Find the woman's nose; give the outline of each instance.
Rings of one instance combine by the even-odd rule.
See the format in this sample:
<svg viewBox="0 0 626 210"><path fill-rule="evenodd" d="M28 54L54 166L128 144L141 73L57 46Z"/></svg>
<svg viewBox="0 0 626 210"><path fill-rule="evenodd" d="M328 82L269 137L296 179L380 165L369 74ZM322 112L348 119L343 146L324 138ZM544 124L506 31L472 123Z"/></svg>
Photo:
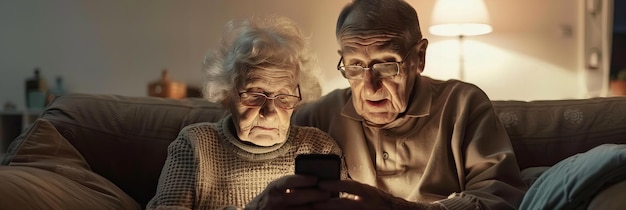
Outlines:
<svg viewBox="0 0 626 210"><path fill-rule="evenodd" d="M277 115L277 108L275 104L274 100L270 99L266 99L265 103L264 104L259 111L260 114L263 118L271 120L275 118Z"/></svg>

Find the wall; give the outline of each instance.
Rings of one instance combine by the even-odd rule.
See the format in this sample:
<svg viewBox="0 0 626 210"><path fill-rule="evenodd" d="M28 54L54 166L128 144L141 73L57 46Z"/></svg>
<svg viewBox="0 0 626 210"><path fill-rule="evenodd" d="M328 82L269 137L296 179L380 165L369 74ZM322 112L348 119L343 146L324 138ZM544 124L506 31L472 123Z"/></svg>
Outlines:
<svg viewBox="0 0 626 210"><path fill-rule="evenodd" d="M33 74L33 68L40 67L49 84L53 85L54 77L63 76L68 92L147 96L147 84L159 78L162 69L167 68L173 78L195 86L201 84L202 76L200 69L202 58L209 49L215 47L223 25L231 18L278 13L292 18L312 37L311 42L319 58L325 92L347 86L347 82L335 71L337 44L334 37L335 21L341 7L350 0L327 0L305 1L279 0L248 1L244 0L188 0L183 3L165 0L143 1L25 0L21 1L0 1L0 102L0 106L10 101L24 108L24 80ZM569 0L526 0L485 0L492 19L494 33L468 38L464 41L466 80L481 86L491 98L501 100L509 99L524 100L578 98L585 95L581 87L579 54L581 43L579 12L580 5ZM453 38L432 36L427 32L434 0L408 0L418 11L425 36L430 40L425 74L440 79L456 78L458 73L458 41Z"/></svg>

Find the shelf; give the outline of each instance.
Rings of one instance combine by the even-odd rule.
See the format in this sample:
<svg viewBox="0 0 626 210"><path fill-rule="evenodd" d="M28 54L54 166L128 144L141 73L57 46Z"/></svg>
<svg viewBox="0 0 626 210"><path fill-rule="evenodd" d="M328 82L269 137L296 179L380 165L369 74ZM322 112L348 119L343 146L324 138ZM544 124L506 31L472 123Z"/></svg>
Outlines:
<svg viewBox="0 0 626 210"><path fill-rule="evenodd" d="M41 114L43 110L2 110L0 113L0 154L4 154L10 144L16 137L20 135L22 131L33 123Z"/></svg>

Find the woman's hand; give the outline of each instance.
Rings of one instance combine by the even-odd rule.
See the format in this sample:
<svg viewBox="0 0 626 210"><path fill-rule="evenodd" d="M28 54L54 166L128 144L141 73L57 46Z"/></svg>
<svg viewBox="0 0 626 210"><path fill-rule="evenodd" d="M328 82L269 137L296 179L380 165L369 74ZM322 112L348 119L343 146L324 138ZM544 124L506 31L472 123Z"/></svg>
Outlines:
<svg viewBox="0 0 626 210"><path fill-rule="evenodd" d="M246 205L245 209L255 210L274 209L310 209L314 203L322 202L330 199L330 193L321 191L316 188L317 182L317 178L311 176L295 175L288 175L273 181L258 195Z"/></svg>

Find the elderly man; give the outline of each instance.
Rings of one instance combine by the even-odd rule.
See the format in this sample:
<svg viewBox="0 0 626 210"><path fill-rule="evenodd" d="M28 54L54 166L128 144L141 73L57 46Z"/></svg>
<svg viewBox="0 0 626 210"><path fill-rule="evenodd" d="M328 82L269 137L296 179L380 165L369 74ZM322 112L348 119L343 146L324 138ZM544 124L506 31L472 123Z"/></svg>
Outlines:
<svg viewBox="0 0 626 210"><path fill-rule="evenodd" d="M519 175L519 170L510 141L495 113L490 100L483 91L474 85L455 80L441 81L420 75L425 66L425 55L428 43L422 36L416 11L406 2L395 0L356 0L343 9L337 21L336 36L341 48L337 70L349 81L350 89L335 90L316 102L305 105L294 113L295 124L315 126L331 135L343 150L350 178L355 181L321 182L319 186L322 190L352 193L351 199L332 199L317 205L321 208L349 209L514 209L518 207L526 188Z"/></svg>

